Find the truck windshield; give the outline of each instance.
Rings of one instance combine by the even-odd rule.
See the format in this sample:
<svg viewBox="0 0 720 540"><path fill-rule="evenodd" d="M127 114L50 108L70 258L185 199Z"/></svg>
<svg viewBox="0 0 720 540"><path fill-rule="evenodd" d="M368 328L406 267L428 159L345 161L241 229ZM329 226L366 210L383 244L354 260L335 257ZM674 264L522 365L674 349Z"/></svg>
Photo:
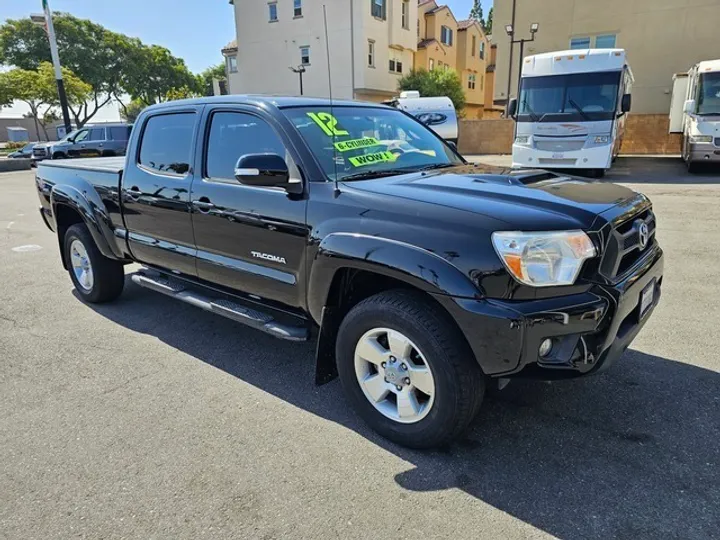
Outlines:
<svg viewBox="0 0 720 540"><path fill-rule="evenodd" d="M448 146L426 127L398 110L368 107L337 106L332 108L320 107L287 108L282 111L291 121L311 150L328 178L340 180L358 179L458 165L464 163Z"/></svg>
<svg viewBox="0 0 720 540"><path fill-rule="evenodd" d="M720 115L720 72L710 72L701 74L699 82L697 115Z"/></svg>
<svg viewBox="0 0 720 540"><path fill-rule="evenodd" d="M517 121L522 122L595 121L612 120L616 112L621 71L582 73L522 78Z"/></svg>

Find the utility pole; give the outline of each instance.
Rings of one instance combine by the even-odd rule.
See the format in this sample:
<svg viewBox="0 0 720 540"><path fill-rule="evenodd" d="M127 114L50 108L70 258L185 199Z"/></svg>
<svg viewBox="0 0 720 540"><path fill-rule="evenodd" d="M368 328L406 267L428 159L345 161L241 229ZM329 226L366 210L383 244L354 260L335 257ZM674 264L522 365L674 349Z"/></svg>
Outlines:
<svg viewBox="0 0 720 540"><path fill-rule="evenodd" d="M54 68L59 100L62 113L64 126L67 134L72 131L66 93L63 80L52 16L52 13L48 4L48 0L42 0L44 16L31 15L32 22L36 24L44 24L45 29L48 36L52 61Z"/></svg>

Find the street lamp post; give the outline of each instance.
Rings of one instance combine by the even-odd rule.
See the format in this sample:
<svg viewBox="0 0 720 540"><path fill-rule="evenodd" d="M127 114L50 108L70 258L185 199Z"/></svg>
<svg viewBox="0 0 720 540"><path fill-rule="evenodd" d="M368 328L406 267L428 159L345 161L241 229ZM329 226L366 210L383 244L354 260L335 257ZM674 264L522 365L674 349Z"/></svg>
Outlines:
<svg viewBox="0 0 720 540"><path fill-rule="evenodd" d="M506 25L505 30L511 40L511 50L512 48L512 44L519 43L520 45L517 93L519 98L520 87L521 81L524 45L527 42L531 42L535 41L535 36L539 28L539 23L532 23L530 29L531 39L518 39L520 40L513 39L515 34L513 25ZM510 61L508 80L510 81L512 70L512 57ZM507 100L509 105L510 83L508 81L508 93Z"/></svg>
<svg viewBox="0 0 720 540"><path fill-rule="evenodd" d="M59 100L66 134L72 130L67 99L62 74L51 11L48 4L48 0L42 0L44 15L31 15L31 22L44 26L48 37L50 48L51 56L54 68Z"/></svg>
<svg viewBox="0 0 720 540"><path fill-rule="evenodd" d="M301 65L296 68L290 67L289 69L295 73L299 75L300 95L303 96L303 75L306 71L305 66Z"/></svg>

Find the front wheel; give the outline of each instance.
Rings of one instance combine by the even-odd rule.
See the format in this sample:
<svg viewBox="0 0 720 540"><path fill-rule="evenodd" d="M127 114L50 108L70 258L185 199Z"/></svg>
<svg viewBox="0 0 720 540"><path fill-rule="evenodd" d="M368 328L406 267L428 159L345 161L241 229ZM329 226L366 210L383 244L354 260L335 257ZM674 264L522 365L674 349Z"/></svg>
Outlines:
<svg viewBox="0 0 720 540"><path fill-rule="evenodd" d="M687 164L687 169L688 173L693 174L698 172L699 170L699 164L696 162L691 161L688 157Z"/></svg>
<svg viewBox="0 0 720 540"><path fill-rule="evenodd" d="M87 227L83 224L74 224L67 230L64 243L65 257L71 279L77 291L84 300L90 303L102 303L114 300L121 294L124 286L124 271L123 264L102 255L98 249Z"/></svg>
<svg viewBox="0 0 720 540"><path fill-rule="evenodd" d="M350 311L341 324L336 345L336 358L339 375L349 401L369 426L383 436L404 446L422 448L443 446L458 438L476 415L484 396L484 377L472 353L461 334L441 308L419 294L406 291L390 291L375 295L361 302Z"/></svg>

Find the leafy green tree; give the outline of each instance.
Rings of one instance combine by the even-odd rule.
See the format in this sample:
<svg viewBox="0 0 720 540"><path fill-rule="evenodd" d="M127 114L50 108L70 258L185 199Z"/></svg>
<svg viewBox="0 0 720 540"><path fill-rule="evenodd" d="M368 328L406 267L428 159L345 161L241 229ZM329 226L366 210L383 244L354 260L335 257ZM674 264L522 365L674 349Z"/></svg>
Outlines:
<svg viewBox="0 0 720 540"><path fill-rule="evenodd" d="M225 62L220 62L219 64L209 67L199 74L199 78L202 91L207 95L212 93L213 79L226 80Z"/></svg>
<svg viewBox="0 0 720 540"><path fill-rule="evenodd" d="M36 70L31 70L16 68L4 73L0 73L0 88L4 88L8 98L12 101L17 100L24 102L30 109L30 114L35 120L36 133L39 133L39 122L51 113L52 109L59 105L59 100L53 66L48 62L41 62ZM63 68L62 72L69 104L71 107L84 102L92 92L90 85L81 80L67 68ZM43 122L44 129L47 122Z"/></svg>
<svg viewBox="0 0 720 540"><path fill-rule="evenodd" d="M473 6L469 15L469 19L472 19L480 23L483 28L485 27L485 21L483 15L483 9L480 0L474 0Z"/></svg>
<svg viewBox="0 0 720 540"><path fill-rule="evenodd" d="M146 106L144 103L138 100L133 100L126 104L118 100L121 107L120 113L122 118L129 123L134 123L140 113Z"/></svg>
<svg viewBox="0 0 720 540"><path fill-rule="evenodd" d="M492 33L493 21L493 7L491 7L488 13L488 17L485 26L484 30L486 35L491 35Z"/></svg>
<svg viewBox="0 0 720 540"><path fill-rule="evenodd" d="M70 108L76 124L80 127L92 119L101 107L125 93L148 104L163 101L170 89L186 87L196 91L200 86L198 78L189 71L183 61L175 57L165 47L144 45L140 40L110 31L98 24L63 13L56 13L53 17L62 64L91 86L91 92L83 102L75 104ZM28 70L36 70L41 62L50 60L49 44L44 29L35 25L29 19L7 20L0 28L0 63Z"/></svg>
<svg viewBox="0 0 720 540"><path fill-rule="evenodd" d="M455 70L450 70L436 69L429 71L422 69L414 69L407 75L401 78L399 82L399 88L401 91L414 90L419 91L422 97L437 97L444 96L449 97L458 111L462 111L466 101L461 80Z"/></svg>

